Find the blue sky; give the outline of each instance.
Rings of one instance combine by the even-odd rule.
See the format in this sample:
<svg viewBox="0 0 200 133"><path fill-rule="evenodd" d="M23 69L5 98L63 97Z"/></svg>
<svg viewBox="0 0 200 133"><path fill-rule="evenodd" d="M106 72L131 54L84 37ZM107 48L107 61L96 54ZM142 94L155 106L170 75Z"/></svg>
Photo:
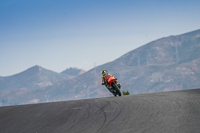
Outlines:
<svg viewBox="0 0 200 133"><path fill-rule="evenodd" d="M114 60L126 53L154 40L172 35L177 35L195 30L200 29L200 0L0 0L0 76L7 76L15 74L25 70L30 67L37 65L58 72L60 72L70 67L77 67L82 69L89 70L94 67Z"/></svg>

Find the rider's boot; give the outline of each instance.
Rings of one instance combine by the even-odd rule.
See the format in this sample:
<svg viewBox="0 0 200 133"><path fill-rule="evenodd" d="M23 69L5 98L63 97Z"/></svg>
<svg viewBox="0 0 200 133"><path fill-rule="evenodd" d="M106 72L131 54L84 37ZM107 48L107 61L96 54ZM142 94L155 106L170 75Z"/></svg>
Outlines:
<svg viewBox="0 0 200 133"><path fill-rule="evenodd" d="M115 80L116 83L119 89L121 89L121 84L118 83L118 80Z"/></svg>
<svg viewBox="0 0 200 133"><path fill-rule="evenodd" d="M117 85L120 90L121 88L121 84L118 83Z"/></svg>

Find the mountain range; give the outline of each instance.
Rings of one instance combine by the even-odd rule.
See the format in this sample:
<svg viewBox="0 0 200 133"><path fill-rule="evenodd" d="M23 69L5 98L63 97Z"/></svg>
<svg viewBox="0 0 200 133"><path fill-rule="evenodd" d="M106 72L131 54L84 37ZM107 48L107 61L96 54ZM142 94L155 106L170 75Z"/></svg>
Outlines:
<svg viewBox="0 0 200 133"><path fill-rule="evenodd" d="M81 69L75 68L70 68L60 73L55 72L50 70L48 70L40 66L36 65L18 74L11 76L4 77L0 77L0 104L4 105L25 103L29 103L29 101L24 100L27 96L28 99L34 97L35 93L40 93L40 90L42 90L59 82L74 78L84 73L85 71ZM37 101L38 100L33 99L31 100L33 103ZM16 97L18 100L15 99ZM14 97L15 100L13 100ZM20 100L18 99L22 99L22 100Z"/></svg>
<svg viewBox="0 0 200 133"><path fill-rule="evenodd" d="M114 76L118 78L118 80L122 85L122 90L129 90L131 94L136 94L169 91L190 89L199 88L200 86L200 30L196 30L191 32L179 35L166 37L153 41L127 53L115 60L94 68L86 72L82 70L71 68L61 73L57 73L43 68L39 66L35 66L21 73L7 77L0 77L0 100L1 105L25 104L55 101L69 100L102 97L112 96L105 87L101 85L101 71L105 69Z"/></svg>

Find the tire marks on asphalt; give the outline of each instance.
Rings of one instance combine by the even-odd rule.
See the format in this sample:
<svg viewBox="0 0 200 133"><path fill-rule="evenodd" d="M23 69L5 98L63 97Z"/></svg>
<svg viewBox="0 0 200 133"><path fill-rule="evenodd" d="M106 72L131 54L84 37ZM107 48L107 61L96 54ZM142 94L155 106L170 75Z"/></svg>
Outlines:
<svg viewBox="0 0 200 133"><path fill-rule="evenodd" d="M72 101L48 103L40 104L28 105L5 107L0 107L0 132L5 133L18 132L22 133L33 132L42 133L40 132L65 133L134 133L180 133L198 133L200 130L200 88L195 90L190 90L158 93L134 95L130 96L114 97L103 98Z"/></svg>

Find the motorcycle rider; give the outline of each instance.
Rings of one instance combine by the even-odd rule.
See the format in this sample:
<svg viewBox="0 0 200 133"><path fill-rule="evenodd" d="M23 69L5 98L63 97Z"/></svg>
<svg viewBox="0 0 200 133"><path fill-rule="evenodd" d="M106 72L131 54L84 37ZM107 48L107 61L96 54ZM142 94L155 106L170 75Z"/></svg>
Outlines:
<svg viewBox="0 0 200 133"><path fill-rule="evenodd" d="M113 77L110 73L106 72L108 71L104 69L102 72L102 85L105 85L108 90L112 93L113 92L112 87L112 85L111 87L108 83L107 85L107 80L111 77ZM115 81L119 89L121 88L121 84L119 84L117 79L117 77Z"/></svg>

